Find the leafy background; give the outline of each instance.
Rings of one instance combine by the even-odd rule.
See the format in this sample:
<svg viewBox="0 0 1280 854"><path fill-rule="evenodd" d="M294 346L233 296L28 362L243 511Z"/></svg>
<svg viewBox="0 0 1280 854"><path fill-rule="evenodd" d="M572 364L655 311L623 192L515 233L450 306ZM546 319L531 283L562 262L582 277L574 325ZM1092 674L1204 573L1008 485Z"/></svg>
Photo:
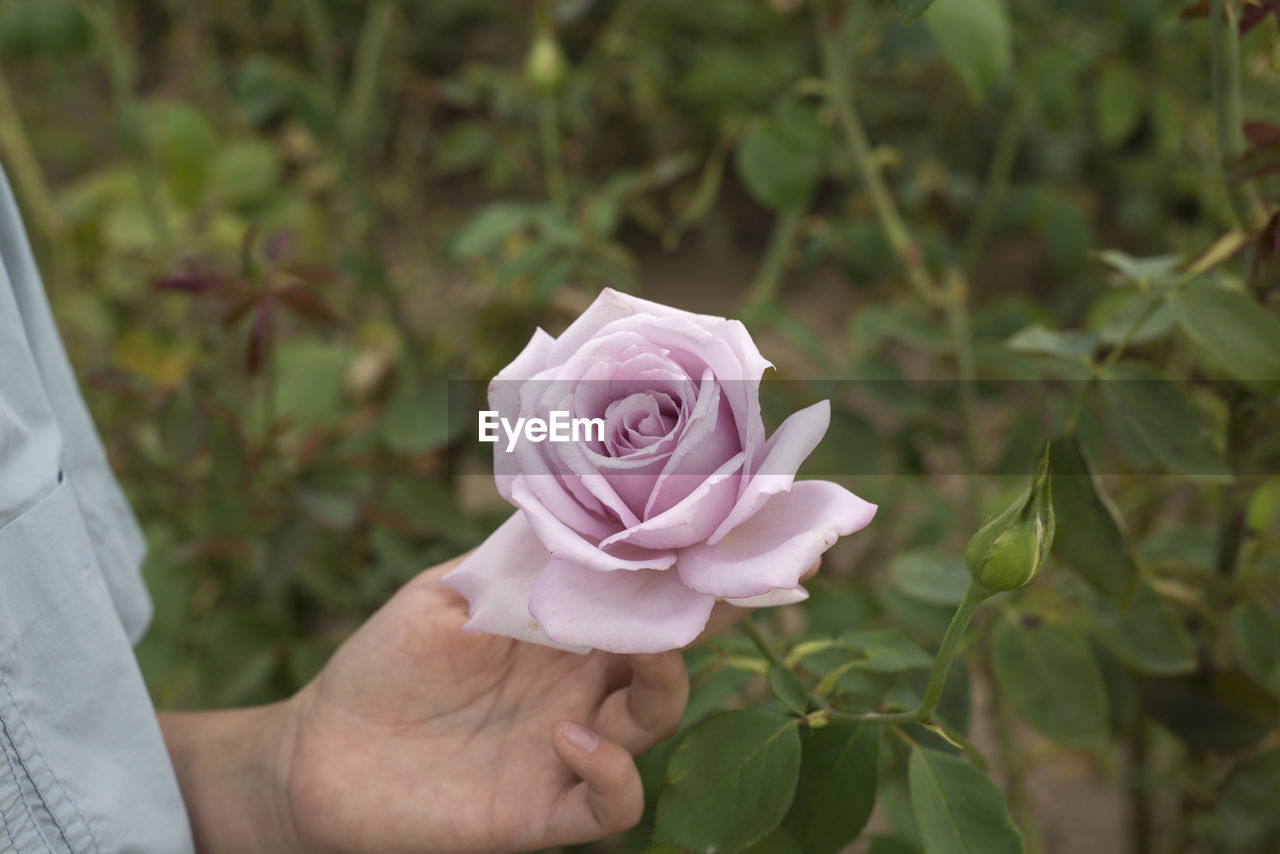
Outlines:
<svg viewBox="0 0 1280 854"><path fill-rule="evenodd" d="M688 655L696 686L682 735L641 758L651 808L640 828L596 850L826 851L968 851L1276 851L1280 678L1280 493L1276 382L1280 377L1280 235L1274 210L1280 154L1278 4L1072 0L698 0L431 1L0 0L0 152L23 207L63 333L118 472L148 533L155 622L137 652L159 706L227 706L275 699L303 685L346 634L416 571L474 545L505 516L459 415L469 387L448 379L490 377L519 351L536 324L558 331L607 284L690 309L743 317L784 379L839 379L831 433L807 471L835 473L882 509L874 525L829 553L810 601ZM929 728L824 718L821 709L915 710L949 621L966 588L965 545L985 517L1015 500L1049 440L1057 539L1036 582L979 610Z"/></svg>

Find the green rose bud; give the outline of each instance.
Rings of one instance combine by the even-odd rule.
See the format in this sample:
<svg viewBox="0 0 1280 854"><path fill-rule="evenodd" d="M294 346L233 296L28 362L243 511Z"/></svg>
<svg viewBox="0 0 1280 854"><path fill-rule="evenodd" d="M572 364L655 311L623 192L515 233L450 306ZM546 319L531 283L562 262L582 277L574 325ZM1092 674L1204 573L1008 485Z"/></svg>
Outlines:
<svg viewBox="0 0 1280 854"><path fill-rule="evenodd" d="M560 87L565 75L565 61L550 26L540 25L527 58L525 68L526 77L536 89L544 94L552 94Z"/></svg>
<svg viewBox="0 0 1280 854"><path fill-rule="evenodd" d="M1054 535L1054 517L1047 447L1029 489L1008 508L986 522L972 538L966 550L966 563L972 578L990 590L997 592L1017 589L1030 583L1039 572L1049 554Z"/></svg>

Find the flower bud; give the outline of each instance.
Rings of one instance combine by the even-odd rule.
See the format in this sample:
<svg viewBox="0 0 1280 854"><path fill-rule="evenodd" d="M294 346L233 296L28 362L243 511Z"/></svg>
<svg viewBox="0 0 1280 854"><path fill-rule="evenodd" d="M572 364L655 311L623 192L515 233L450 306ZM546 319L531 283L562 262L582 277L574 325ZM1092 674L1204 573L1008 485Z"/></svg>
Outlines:
<svg viewBox="0 0 1280 854"><path fill-rule="evenodd" d="M565 61L550 26L539 26L526 61L525 70L526 78L542 94L552 94L558 89L565 76Z"/></svg>
<svg viewBox="0 0 1280 854"><path fill-rule="evenodd" d="M996 592L1012 590L1027 585L1036 577L1049 554L1054 534L1054 516L1051 493L1051 482L1046 449L1029 489L1008 508L985 523L972 538L966 550L966 563L972 578L990 590Z"/></svg>

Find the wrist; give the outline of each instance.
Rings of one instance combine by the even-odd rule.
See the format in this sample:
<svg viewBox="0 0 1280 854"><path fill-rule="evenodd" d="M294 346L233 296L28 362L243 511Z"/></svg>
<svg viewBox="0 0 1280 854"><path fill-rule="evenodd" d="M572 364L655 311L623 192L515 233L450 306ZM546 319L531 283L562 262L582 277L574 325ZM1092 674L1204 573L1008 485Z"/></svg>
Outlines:
<svg viewBox="0 0 1280 854"><path fill-rule="evenodd" d="M158 717L187 809L197 850L202 854L233 852L276 854L301 850L288 799L287 784L297 729L297 700L292 699L273 704L251 708L197 712L159 712Z"/></svg>

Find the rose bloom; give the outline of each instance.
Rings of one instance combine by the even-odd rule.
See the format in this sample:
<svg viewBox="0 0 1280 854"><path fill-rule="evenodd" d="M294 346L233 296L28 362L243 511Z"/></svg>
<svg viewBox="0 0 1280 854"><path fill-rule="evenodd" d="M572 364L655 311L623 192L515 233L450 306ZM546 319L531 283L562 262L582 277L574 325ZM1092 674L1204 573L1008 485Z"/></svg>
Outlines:
<svg viewBox="0 0 1280 854"><path fill-rule="evenodd" d="M539 329L522 353L489 384L489 406L513 424L518 417L549 419L553 410L605 421L603 442L592 429L575 442L532 442L521 436L508 453L504 436L495 446L495 477L500 494L519 509L442 581L469 601L471 617L464 628L577 651L594 648L619 653L653 653L681 647L697 638L718 599L749 607L789 604L808 598L798 579L839 538L867 526L877 508L834 482L794 480L795 471L826 433L831 412L827 400L791 414L768 439L760 412L759 383L768 364L740 322L682 311L607 289L558 339Z"/></svg>

